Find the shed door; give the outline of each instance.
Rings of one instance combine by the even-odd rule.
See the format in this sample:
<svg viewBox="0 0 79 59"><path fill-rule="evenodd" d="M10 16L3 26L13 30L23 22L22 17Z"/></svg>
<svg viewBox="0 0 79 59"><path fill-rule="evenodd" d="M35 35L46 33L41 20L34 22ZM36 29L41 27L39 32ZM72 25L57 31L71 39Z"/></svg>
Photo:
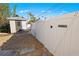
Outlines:
<svg viewBox="0 0 79 59"><path fill-rule="evenodd" d="M16 29L17 31L21 29L21 21L16 21Z"/></svg>

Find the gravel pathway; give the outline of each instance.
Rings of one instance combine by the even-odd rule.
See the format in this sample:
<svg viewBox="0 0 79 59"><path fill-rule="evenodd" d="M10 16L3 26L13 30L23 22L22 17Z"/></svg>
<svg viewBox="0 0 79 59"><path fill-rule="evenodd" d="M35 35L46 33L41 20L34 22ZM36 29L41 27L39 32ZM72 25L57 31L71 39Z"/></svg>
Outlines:
<svg viewBox="0 0 79 59"><path fill-rule="evenodd" d="M32 36L33 35L28 32L20 31L22 32L18 32L15 34L6 42L0 47L1 48L0 53L0 55L8 56L6 55L11 56L11 55L14 56L14 55L18 56L16 55L21 56L52 56L52 54L39 42L36 38Z"/></svg>

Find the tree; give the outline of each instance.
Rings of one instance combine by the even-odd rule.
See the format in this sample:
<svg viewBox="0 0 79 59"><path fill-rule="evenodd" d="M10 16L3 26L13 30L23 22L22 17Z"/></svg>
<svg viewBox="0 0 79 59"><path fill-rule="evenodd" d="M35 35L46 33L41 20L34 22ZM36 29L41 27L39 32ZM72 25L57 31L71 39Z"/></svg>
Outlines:
<svg viewBox="0 0 79 59"><path fill-rule="evenodd" d="M8 20L5 18L8 17L10 16L10 9L9 4L0 4L0 25L5 25L3 24L8 23Z"/></svg>
<svg viewBox="0 0 79 59"><path fill-rule="evenodd" d="M18 16L16 14L16 10L17 6L15 5L13 9L12 16L15 16L13 17Z"/></svg>
<svg viewBox="0 0 79 59"><path fill-rule="evenodd" d="M9 4L0 4L0 32L10 32L10 27L7 19L6 18L10 16L10 9Z"/></svg>
<svg viewBox="0 0 79 59"><path fill-rule="evenodd" d="M28 13L30 19L28 23L31 24L37 21L36 17L31 13Z"/></svg>
<svg viewBox="0 0 79 59"><path fill-rule="evenodd" d="M6 4L0 4L0 26L5 24L9 22L8 21L6 18L12 16L19 16L17 15L16 14L16 10L17 6L15 5L11 10L9 4L5 3ZM11 11L12 9L12 13Z"/></svg>

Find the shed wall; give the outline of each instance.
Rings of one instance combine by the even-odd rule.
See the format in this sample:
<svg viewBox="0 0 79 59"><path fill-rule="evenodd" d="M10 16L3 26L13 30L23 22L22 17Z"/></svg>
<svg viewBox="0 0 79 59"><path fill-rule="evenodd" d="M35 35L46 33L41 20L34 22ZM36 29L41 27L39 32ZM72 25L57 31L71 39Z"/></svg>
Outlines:
<svg viewBox="0 0 79 59"><path fill-rule="evenodd" d="M10 21L10 29L11 33L16 33L16 25L15 21Z"/></svg>

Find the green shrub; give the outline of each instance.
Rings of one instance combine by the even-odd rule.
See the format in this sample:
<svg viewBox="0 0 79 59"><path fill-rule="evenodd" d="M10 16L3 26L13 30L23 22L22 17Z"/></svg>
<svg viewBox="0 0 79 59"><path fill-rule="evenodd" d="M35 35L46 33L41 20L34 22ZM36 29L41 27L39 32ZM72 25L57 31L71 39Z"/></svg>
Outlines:
<svg viewBox="0 0 79 59"><path fill-rule="evenodd" d="M5 25L0 26L0 32L6 33L10 33L10 25L9 24L5 24Z"/></svg>

